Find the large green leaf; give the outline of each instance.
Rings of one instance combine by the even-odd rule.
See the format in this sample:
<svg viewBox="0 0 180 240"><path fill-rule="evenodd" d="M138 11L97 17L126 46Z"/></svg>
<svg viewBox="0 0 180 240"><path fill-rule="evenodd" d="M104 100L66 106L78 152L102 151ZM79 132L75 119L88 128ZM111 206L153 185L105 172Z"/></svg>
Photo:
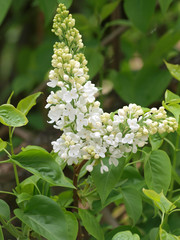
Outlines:
<svg viewBox="0 0 180 240"><path fill-rule="evenodd" d="M4 200L0 199L0 216L7 221L10 219L10 209L8 205Z"/></svg>
<svg viewBox="0 0 180 240"><path fill-rule="evenodd" d="M157 151L152 151L149 155L149 156L146 160L145 164L144 169L145 180L148 187L148 188L153 190L159 193L163 190L163 191L166 195L171 179L171 163L167 153L161 150L155 150Z"/></svg>
<svg viewBox="0 0 180 240"><path fill-rule="evenodd" d="M55 186L60 186L72 188L74 187L65 177L60 167L53 158L50 153L49 153L45 150L42 148L33 147L29 148L27 146L27 150L26 147L23 151L16 155L13 155L11 160L15 163L22 168L23 168L30 172L46 181Z"/></svg>
<svg viewBox="0 0 180 240"><path fill-rule="evenodd" d="M62 209L61 209L59 205L51 199L45 196L35 195L37 196L32 197L30 201L28 202L24 211L17 209L14 212L17 217L24 223L32 229L32 230L41 235L49 240L75 240L77 235L78 228L78 224L76 219L74 215L73 214Z"/></svg>
<svg viewBox="0 0 180 240"><path fill-rule="evenodd" d="M180 65L177 65L176 63L176 65L168 63L169 62L165 62L166 65L169 71L174 78L180 81Z"/></svg>
<svg viewBox="0 0 180 240"><path fill-rule="evenodd" d="M142 213L142 199L140 194L135 188L127 186L128 187L123 187L122 190L123 197L126 209L127 212L129 216L133 221L134 225L137 222L140 217Z"/></svg>
<svg viewBox="0 0 180 240"><path fill-rule="evenodd" d="M108 172L103 172L105 173L101 174L100 169L101 165L99 164L96 166L94 168L91 174L96 187L101 199L102 203L103 204L107 198L110 193L113 189L116 184L119 181L124 167L125 161L123 158L119 159L119 163L117 167L116 167L112 164L113 165L109 165L108 161L109 159L107 158L103 160L104 164L108 166L109 170Z"/></svg>
<svg viewBox="0 0 180 240"><path fill-rule="evenodd" d="M127 72L121 72L111 71L110 76L114 84L114 88L115 90L120 96L124 101L129 103L133 102L140 105L147 106L158 100L160 98L164 91L167 87L171 79L171 75L165 70L161 70L161 71L156 67L151 67L147 66L142 69L137 73ZM153 87L156 86L156 88Z"/></svg>
<svg viewBox="0 0 180 240"><path fill-rule="evenodd" d="M139 236L137 234L133 234L129 231L122 231L124 232L120 232L115 235L112 239L113 240L140 240Z"/></svg>
<svg viewBox="0 0 180 240"><path fill-rule="evenodd" d="M55 12L55 10L57 6L57 0L38 0L40 8L43 12L45 16L45 25L48 25L50 21L51 21L53 16Z"/></svg>
<svg viewBox="0 0 180 240"><path fill-rule="evenodd" d="M104 240L104 237L103 232L98 222L94 216L87 211L89 210L79 209L78 212L81 219L84 227L85 227L89 234L96 238L98 240Z"/></svg>
<svg viewBox="0 0 180 240"><path fill-rule="evenodd" d="M167 213L171 211L177 207L164 196L163 192L162 192L159 194L152 190L149 190L143 189L144 194L149 198L152 200L153 200L154 204L164 213Z"/></svg>
<svg viewBox="0 0 180 240"><path fill-rule="evenodd" d="M173 0L159 0L159 2L161 9L162 13L165 14L168 9L170 5Z"/></svg>
<svg viewBox="0 0 180 240"><path fill-rule="evenodd" d="M26 115L27 115L29 111L36 103L36 99L40 96L41 92L40 92L33 94L23 99L18 103L17 108L19 110L25 114Z"/></svg>
<svg viewBox="0 0 180 240"><path fill-rule="evenodd" d="M6 15L11 4L12 0L0 0L0 25L2 23Z"/></svg>
<svg viewBox="0 0 180 240"><path fill-rule="evenodd" d="M18 127L26 125L28 122L28 121L25 115L20 111L13 106L14 105L8 104L4 104L0 106L0 122L5 125L8 126L14 127Z"/></svg>
<svg viewBox="0 0 180 240"><path fill-rule="evenodd" d="M150 20L154 12L155 7L156 3L156 0L145 1L143 0L125 0L124 3L124 8L126 13L128 17L133 23L134 25L142 31L146 31L149 25Z"/></svg>

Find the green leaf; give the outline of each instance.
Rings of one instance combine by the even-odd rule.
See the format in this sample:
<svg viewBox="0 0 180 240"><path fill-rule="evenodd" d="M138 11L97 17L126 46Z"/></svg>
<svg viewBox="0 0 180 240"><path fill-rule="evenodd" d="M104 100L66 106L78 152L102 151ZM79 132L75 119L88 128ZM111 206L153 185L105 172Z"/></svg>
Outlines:
<svg viewBox="0 0 180 240"><path fill-rule="evenodd" d="M166 195L171 179L171 163L168 155L164 151L160 150L155 150L157 151L152 151L149 155L149 156L146 160L145 164L144 169L145 180L148 187L148 188L153 190L159 193L163 190L163 191Z"/></svg>
<svg viewBox="0 0 180 240"><path fill-rule="evenodd" d="M73 2L73 0L57 0L58 4L62 3L63 4L65 5L68 10L71 6Z"/></svg>
<svg viewBox="0 0 180 240"><path fill-rule="evenodd" d="M103 55L99 52L98 53L97 49L91 48L86 48L85 53L86 56L88 61L89 74L92 79L99 71L103 65L104 61L104 59Z"/></svg>
<svg viewBox="0 0 180 240"><path fill-rule="evenodd" d="M26 115L27 115L30 109L35 105L36 105L36 99L40 96L41 92L40 92L33 94L23 99L18 103L17 108L19 110Z"/></svg>
<svg viewBox="0 0 180 240"><path fill-rule="evenodd" d="M7 203L1 199L0 200L0 216L7 221L10 219L10 209Z"/></svg>
<svg viewBox="0 0 180 240"><path fill-rule="evenodd" d="M164 196L163 192L162 192L159 194L152 190L149 190L143 189L144 194L149 198L152 200L153 200L154 204L164 213L167 213L171 211L177 207Z"/></svg>
<svg viewBox="0 0 180 240"><path fill-rule="evenodd" d="M126 225L122 225L112 230L105 235L105 240L112 240L113 236L118 233L120 232L129 231L134 234L139 234L139 232L137 228L135 227L130 226Z"/></svg>
<svg viewBox="0 0 180 240"><path fill-rule="evenodd" d="M96 238L98 240L104 240L104 237L103 232L96 218L91 214L90 214L88 210L80 209L79 208L78 212L83 224L83 225L89 234Z"/></svg>
<svg viewBox="0 0 180 240"><path fill-rule="evenodd" d="M1 225L0 226L0 239L3 240L4 240L4 238Z"/></svg>
<svg viewBox="0 0 180 240"><path fill-rule="evenodd" d="M161 97L168 85L171 80L171 75L165 70L161 70L161 71L156 67L152 67L146 66L136 73L125 71L127 72L121 72L111 71L110 75L110 79L112 79L114 86L114 88L117 93L124 101L129 103L134 102L137 104L144 105L142 106L147 106L158 100ZM156 88L153 87L156 86Z"/></svg>
<svg viewBox="0 0 180 240"><path fill-rule="evenodd" d="M3 141L0 137L0 152L4 150L6 148L7 144L7 142Z"/></svg>
<svg viewBox="0 0 180 240"><path fill-rule="evenodd" d="M150 55L147 59L145 63L145 65L151 65L160 64L162 63L162 59L174 46L179 40L180 36L180 31L178 27L178 30L170 31L167 32L158 40L154 49Z"/></svg>
<svg viewBox="0 0 180 240"><path fill-rule="evenodd" d="M180 81L180 65L175 64L177 65L171 64L165 61L165 63L169 71L173 77L179 81Z"/></svg>
<svg viewBox="0 0 180 240"><path fill-rule="evenodd" d="M163 104L163 105L165 108L166 109L172 113L176 119L177 122L179 122L180 110L180 105L178 104L171 104L173 105L168 104L168 105L164 103Z"/></svg>
<svg viewBox="0 0 180 240"><path fill-rule="evenodd" d="M160 240L179 240L180 239L180 235L179 237L168 233L163 229L160 229Z"/></svg>
<svg viewBox="0 0 180 240"><path fill-rule="evenodd" d="M161 146L163 142L163 140L159 134L158 133L153 135L152 136L151 134L149 138L151 146L152 146L152 150L155 151L153 150L158 150Z"/></svg>
<svg viewBox="0 0 180 240"><path fill-rule="evenodd" d="M36 147L32 147L29 149L27 148L23 149L23 151L16 155L13 155L11 159L12 161L22 168L23 168L46 181L55 186L61 186L65 187L74 188L74 187L65 177L60 167L55 161L51 155L51 154L42 148L43 149L37 149Z"/></svg>
<svg viewBox="0 0 180 240"><path fill-rule="evenodd" d="M112 239L113 240L140 240L139 236L137 234L133 234L129 231L122 231L124 232L120 232L115 235Z"/></svg>
<svg viewBox="0 0 180 240"><path fill-rule="evenodd" d="M78 13L72 15L75 20L76 28L80 31L84 31L88 30L89 31L91 27L91 24L89 20L86 16L82 14L76 14Z"/></svg>
<svg viewBox="0 0 180 240"><path fill-rule="evenodd" d="M0 122L4 125L14 127L18 127L26 125L28 122L28 121L25 115L13 106L14 105L8 104L4 104L0 106Z"/></svg>
<svg viewBox="0 0 180 240"><path fill-rule="evenodd" d="M115 10L118 5L120 1L121 0L116 0L116 1L109 3L105 4L102 8L100 15L101 21L102 21L106 18Z"/></svg>
<svg viewBox="0 0 180 240"><path fill-rule="evenodd" d="M173 0L159 0L159 2L161 9L162 13L165 14L168 9L170 5Z"/></svg>
<svg viewBox="0 0 180 240"><path fill-rule="evenodd" d="M9 9L12 2L12 0L0 0L0 23L1 25Z"/></svg>
<svg viewBox="0 0 180 240"><path fill-rule="evenodd" d="M23 193L17 195L17 197L16 201L18 205L25 201L27 201L31 199L32 195L31 195L27 193L23 192Z"/></svg>
<svg viewBox="0 0 180 240"><path fill-rule="evenodd" d="M50 22L52 19L55 12L55 10L57 6L57 1L55 0L38 0L40 8L43 12L45 17L45 25L47 26Z"/></svg>
<svg viewBox="0 0 180 240"><path fill-rule="evenodd" d="M32 229L32 230L41 235L49 240L75 240L77 235L78 228L78 224L76 219L73 214L62 209L61 209L59 205L51 199L45 196L35 195L37 196L32 197L30 201L28 202L24 211L17 209L14 212L17 217L24 223Z"/></svg>
<svg viewBox="0 0 180 240"><path fill-rule="evenodd" d="M69 206L73 201L73 191L71 190L67 190L69 191L65 191L63 192L57 196L53 196L53 199L63 207L65 207L65 208Z"/></svg>
<svg viewBox="0 0 180 240"><path fill-rule="evenodd" d="M125 0L124 3L124 8L126 13L128 17L133 23L134 25L142 31L145 32L147 29L149 25L150 20L154 12L155 7L156 3L156 0L145 1L143 0Z"/></svg>
<svg viewBox="0 0 180 240"><path fill-rule="evenodd" d="M132 187L127 186L122 188L122 192L126 209L127 212L130 217L133 220L134 226L140 217L142 213L142 201L140 193L134 188Z"/></svg>
<svg viewBox="0 0 180 240"><path fill-rule="evenodd" d="M180 97L169 90L166 90L165 95L165 102L168 103L172 104L176 103L180 103Z"/></svg>
<svg viewBox="0 0 180 240"><path fill-rule="evenodd" d="M119 159L119 163L117 167L116 167L112 164L113 165L109 165L108 161L109 159L107 158L102 160L107 167L108 165L109 171L107 172L103 172L105 173L101 174L100 169L101 165L99 163L98 165L94 167L93 171L91 172L92 178L94 182L101 199L103 205L108 196L120 179L124 167L125 161L123 158Z"/></svg>

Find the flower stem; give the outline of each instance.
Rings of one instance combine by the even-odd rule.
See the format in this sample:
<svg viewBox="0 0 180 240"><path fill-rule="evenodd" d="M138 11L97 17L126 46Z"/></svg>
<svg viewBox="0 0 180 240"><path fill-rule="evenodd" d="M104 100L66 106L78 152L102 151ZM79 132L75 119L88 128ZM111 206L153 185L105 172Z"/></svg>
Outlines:
<svg viewBox="0 0 180 240"><path fill-rule="evenodd" d="M11 192L5 191L0 191L0 194L8 194L16 196L15 195L15 194Z"/></svg>
<svg viewBox="0 0 180 240"><path fill-rule="evenodd" d="M172 172L173 170L176 171L177 154L177 153L178 152L174 151L173 157L172 168ZM172 174L172 178L170 186L169 194L168 198L169 196L169 199L171 199L173 194L174 181L174 177ZM179 135L177 134L176 140L175 149L178 149L179 145L180 139Z"/></svg>
<svg viewBox="0 0 180 240"><path fill-rule="evenodd" d="M79 197L77 192L78 188L78 178L81 168L86 164L87 160L83 160L79 165L75 165L74 168L73 180L73 184L75 187L75 188L73 191L74 208L75 207L73 210L74 212L78 212L78 205ZM77 240L82 240L83 238L83 236L81 226L79 220L78 221L78 233Z"/></svg>
<svg viewBox="0 0 180 240"><path fill-rule="evenodd" d="M14 152L12 140L12 130L10 126L9 128L9 138L11 149L11 153L13 156ZM19 179L16 165L17 164L13 163L14 174L15 176L16 184L18 187L19 183Z"/></svg>

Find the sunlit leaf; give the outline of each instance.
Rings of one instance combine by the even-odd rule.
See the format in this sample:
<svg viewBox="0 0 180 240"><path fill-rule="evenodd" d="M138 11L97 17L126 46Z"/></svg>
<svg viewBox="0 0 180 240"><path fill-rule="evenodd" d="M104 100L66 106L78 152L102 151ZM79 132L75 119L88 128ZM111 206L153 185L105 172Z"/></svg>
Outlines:
<svg viewBox="0 0 180 240"><path fill-rule="evenodd" d="M115 235L112 239L113 240L140 240L140 238L137 234L133 234L129 231L122 231L124 232L120 232Z"/></svg>
<svg viewBox="0 0 180 240"><path fill-rule="evenodd" d="M7 144L7 142L3 141L0 137L0 152L4 149L6 148Z"/></svg>
<svg viewBox="0 0 180 240"><path fill-rule="evenodd" d="M36 100L40 95L41 93L39 92L34 94L33 94L23 99L18 103L17 108L19 110L22 112L26 115L27 115L30 109L36 104Z"/></svg>
<svg viewBox="0 0 180 240"><path fill-rule="evenodd" d="M5 125L8 126L14 127L18 127L26 125L28 122L28 121L25 115L20 111L13 106L14 105L9 104L5 104L0 106L0 122Z"/></svg>
<svg viewBox="0 0 180 240"><path fill-rule="evenodd" d="M180 81L180 65L175 64L177 65L171 64L165 61L165 63L169 71L174 78Z"/></svg>
<svg viewBox="0 0 180 240"><path fill-rule="evenodd" d="M160 229L160 240L180 240L180 236L176 236L168 233L163 229Z"/></svg>
<svg viewBox="0 0 180 240"><path fill-rule="evenodd" d="M163 192L162 192L159 194L152 190L149 190L143 189L144 194L149 198L152 200L153 200L154 204L164 213L167 213L171 211L177 207L164 196Z"/></svg>
<svg viewBox="0 0 180 240"><path fill-rule="evenodd" d="M180 103L180 97L174 93L167 89L165 93L165 102L170 104L179 103Z"/></svg>

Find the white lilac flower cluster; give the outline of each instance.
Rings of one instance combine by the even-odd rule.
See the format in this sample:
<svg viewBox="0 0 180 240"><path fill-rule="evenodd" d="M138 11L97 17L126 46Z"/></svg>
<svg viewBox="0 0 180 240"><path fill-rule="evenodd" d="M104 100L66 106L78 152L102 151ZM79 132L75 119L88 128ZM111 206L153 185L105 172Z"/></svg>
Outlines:
<svg viewBox="0 0 180 240"><path fill-rule="evenodd" d="M147 143L149 135L157 133L172 132L177 129L177 123L175 119L167 116L166 112L162 106L158 109L154 108L145 113L141 107L135 104L131 104L122 108L113 113L104 113L100 107L100 103L95 100L95 94L99 91L89 80L87 64L84 54L80 53L80 50L83 46L82 40L78 30L74 27L75 21L66 9L64 5L60 4L54 19L53 31L59 38L61 42L54 43L54 53L52 57L52 65L55 69L50 71L48 86L54 88L47 99L47 103L46 107L50 108L48 116L54 127L64 132L60 138L52 142L53 148L68 165L76 164L80 163L83 159L89 160L89 165L85 168L92 172L94 164L101 163L101 173L108 171L108 167L102 162L105 157L109 157L109 164L113 164L117 166L120 158L130 152L136 153L138 147L142 147Z"/></svg>

